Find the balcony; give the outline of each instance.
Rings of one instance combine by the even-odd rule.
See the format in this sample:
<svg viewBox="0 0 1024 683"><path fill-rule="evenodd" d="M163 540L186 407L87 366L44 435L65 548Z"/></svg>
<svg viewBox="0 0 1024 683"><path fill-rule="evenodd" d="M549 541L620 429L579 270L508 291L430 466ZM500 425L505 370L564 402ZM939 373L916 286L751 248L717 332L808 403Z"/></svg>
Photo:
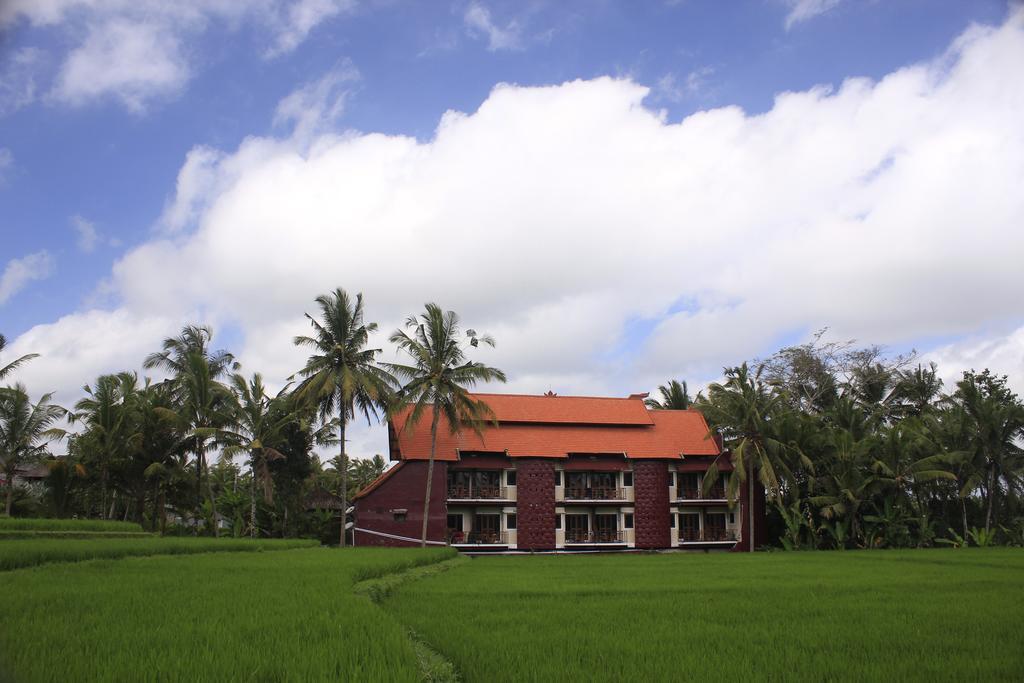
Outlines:
<svg viewBox="0 0 1024 683"><path fill-rule="evenodd" d="M621 488L603 486L591 487L586 487L566 486L564 490L564 500L569 501L622 501L626 500L625 489Z"/></svg>
<svg viewBox="0 0 1024 683"><path fill-rule="evenodd" d="M507 533L503 532L483 530L485 531L471 531L465 534L461 532L455 531L450 532L450 543L453 545L508 545Z"/></svg>
<svg viewBox="0 0 1024 683"><path fill-rule="evenodd" d="M711 543L736 542L738 537L735 531L723 529L704 529L703 533L683 531L680 534L679 543Z"/></svg>
<svg viewBox="0 0 1024 683"><path fill-rule="evenodd" d="M508 493L505 487L496 485L477 484L473 485L462 485L450 484L448 487L448 500L509 500Z"/></svg>
<svg viewBox="0 0 1024 683"><path fill-rule="evenodd" d="M565 544L621 544L625 543L624 531L618 530L597 530L593 531L567 530L565 533Z"/></svg>
<svg viewBox="0 0 1024 683"><path fill-rule="evenodd" d="M718 485L712 487L706 492L700 487L683 486L677 487L676 496L677 500L726 500L726 494L723 486Z"/></svg>

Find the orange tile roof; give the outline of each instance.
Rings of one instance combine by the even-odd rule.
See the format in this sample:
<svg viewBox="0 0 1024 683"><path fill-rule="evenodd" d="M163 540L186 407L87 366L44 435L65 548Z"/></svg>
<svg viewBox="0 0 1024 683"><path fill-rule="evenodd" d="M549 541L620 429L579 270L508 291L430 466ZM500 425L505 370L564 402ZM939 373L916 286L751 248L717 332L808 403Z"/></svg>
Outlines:
<svg viewBox="0 0 1024 683"><path fill-rule="evenodd" d="M510 457L532 457L565 458L572 454L624 454L629 458L662 458L679 459L681 455L716 456L719 451L702 414L696 410L676 411L647 410L640 399L593 399L576 397L510 396L495 399L498 395L473 395L488 401L498 418L499 426L485 425L480 436L467 426L459 435L451 435L446 421L439 425L436 460L458 461L460 451L504 452ZM406 428L407 410L394 418L400 459L428 459L430 451L430 415L425 413L416 425ZM622 424L622 414L634 414L638 405L646 420ZM608 408L619 403L630 403L628 408ZM548 412L539 411L543 406L551 406ZM529 415L530 421L521 420L523 415ZM593 407L589 413L581 409ZM573 421L566 421L571 414Z"/></svg>
<svg viewBox="0 0 1024 683"><path fill-rule="evenodd" d="M619 425L649 425L654 424L641 398L631 398L527 395L517 394L495 394L475 393L473 397L487 402L500 423L590 424Z"/></svg>

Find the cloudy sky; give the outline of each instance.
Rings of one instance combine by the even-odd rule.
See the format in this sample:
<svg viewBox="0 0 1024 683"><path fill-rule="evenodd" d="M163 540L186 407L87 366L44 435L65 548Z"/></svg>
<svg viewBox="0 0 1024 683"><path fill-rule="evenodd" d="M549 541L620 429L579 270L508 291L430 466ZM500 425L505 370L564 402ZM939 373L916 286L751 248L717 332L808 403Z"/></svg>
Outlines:
<svg viewBox="0 0 1024 683"><path fill-rule="evenodd" d="M952 380L962 368L990 366L1024 385L1024 8L997 0L788 0L633 2L322 0L6 0L0 3L0 326L10 343L4 358L34 351L43 355L16 375L35 394L53 390L68 405L97 374L134 367L186 321L212 324L222 345L277 387L304 362L292 344L316 295L338 286L365 293L369 316L387 333L430 299L459 312L469 326L495 335L499 345L478 357L507 371L512 391L619 395L652 389L672 376L699 386L720 376L721 367L766 354L828 325L834 337L922 351ZM386 451L381 429L360 429L351 447L357 456Z"/></svg>

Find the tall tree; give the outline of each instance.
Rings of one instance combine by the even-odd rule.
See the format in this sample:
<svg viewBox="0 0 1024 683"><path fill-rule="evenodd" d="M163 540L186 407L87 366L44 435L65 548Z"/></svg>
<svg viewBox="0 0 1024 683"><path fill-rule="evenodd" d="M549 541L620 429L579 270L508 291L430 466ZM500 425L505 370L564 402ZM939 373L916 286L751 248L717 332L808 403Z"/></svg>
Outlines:
<svg viewBox="0 0 1024 683"><path fill-rule="evenodd" d="M983 492L985 504L985 532L990 532L995 501L1003 486L1008 488L1011 478L1024 467L1024 450L1018 444L1024 436L1024 408L1016 394L1009 389L1006 376L999 377L986 370L980 373L965 372L950 400L961 407L969 420L972 434L969 445L971 470L964 485L965 492L980 488Z"/></svg>
<svg viewBox="0 0 1024 683"><path fill-rule="evenodd" d="M93 438L89 443L95 446L91 454L99 472L101 515L105 520L108 515L107 503L111 466L120 458L127 456L129 450L138 445L139 433L134 429L137 423L133 416L137 376L130 372L123 372L116 375L104 375L98 378L91 388L88 384L83 388L87 395L76 403L74 412L69 414L69 422L82 422L91 433Z"/></svg>
<svg viewBox="0 0 1024 683"><path fill-rule="evenodd" d="M268 505L273 503L273 481L269 463L286 457L279 449L284 438L285 426L298 418L285 389L272 398L268 396L260 373L255 373L250 380L239 374L233 375L231 381L232 392L229 410L229 423L225 428L209 430L205 433L213 437L222 447L222 454L229 459L238 453L245 453L249 458L252 488L250 498L250 533L254 538L257 534L255 485L260 484L264 501Z"/></svg>
<svg viewBox="0 0 1024 683"><path fill-rule="evenodd" d="M357 294L354 302L345 290L337 288L333 293L315 298L320 310L320 320L306 313L314 332L313 336L296 336L293 343L314 350L299 374L304 378L295 391L299 399L315 401L322 421L327 422L336 416L340 447L342 516L340 545L344 546L346 541L344 518L347 507L348 464L345 437L348 423L360 412L369 421L386 409L395 383L393 376L375 361L381 350L368 348L369 335L377 329L376 323L365 323L362 294Z"/></svg>
<svg viewBox="0 0 1024 683"><path fill-rule="evenodd" d="M19 384L12 387L0 389L0 459L7 485L5 512L9 517L12 509L15 476L20 466L41 459L45 454L46 444L65 435L65 431L51 426L68 412L63 408L51 402L52 394L45 394L33 405L24 386Z"/></svg>
<svg viewBox="0 0 1024 683"><path fill-rule="evenodd" d="M16 369L31 359L38 357L38 354L25 354L7 364L0 367L0 380L2 380ZM6 338L0 333L0 352L2 352L6 346Z"/></svg>
<svg viewBox="0 0 1024 683"><path fill-rule="evenodd" d="M741 366L725 370L726 383L714 383L709 386L707 398L701 405L703 412L714 425L722 427L726 441L730 447L734 473L729 479L729 497L735 501L737 486L745 481L748 487L748 550L753 553L754 507L755 473L777 503L781 502L781 476L786 470L786 446L774 437L769 423L780 402L779 396L760 380L759 373L752 374L746 362ZM713 464L706 473L705 482L718 478L717 464Z"/></svg>
<svg viewBox="0 0 1024 683"><path fill-rule="evenodd" d="M431 449L429 455L421 538L421 546L426 547L430 500L439 420L444 416L452 434L459 433L464 424L480 431L484 421L495 417L486 402L473 398L467 390L480 382L497 381L506 382L503 371L467 359L466 347L478 347L480 342L493 347L495 343L492 337L467 329L463 335L458 315L452 311L443 311L437 304L427 303L423 314L410 316L406 321L404 330L396 330L389 339L411 358L412 364L384 364L397 376L406 381L392 410L410 407L405 429L415 425L429 408L431 415Z"/></svg>
<svg viewBox="0 0 1024 683"><path fill-rule="evenodd" d="M195 513L197 524L202 502L202 485L207 468L206 457L210 444L203 431L221 426L226 418L225 408L230 392L217 379L224 374L239 367L232 354L225 350L210 350L213 332L209 326L187 325L178 336L163 340L161 351L149 354L142 365L147 369L160 368L172 376L168 381L171 386L179 430L190 443L195 458L196 476L196 508ZM212 485L207 481L208 493L213 514L214 535L219 537L219 524Z"/></svg>
<svg viewBox="0 0 1024 683"><path fill-rule="evenodd" d="M644 401L647 407L652 409L667 410L686 410L690 407L692 402L688 392L687 383L673 379L666 385L662 385L658 388L662 398L660 400L649 398Z"/></svg>

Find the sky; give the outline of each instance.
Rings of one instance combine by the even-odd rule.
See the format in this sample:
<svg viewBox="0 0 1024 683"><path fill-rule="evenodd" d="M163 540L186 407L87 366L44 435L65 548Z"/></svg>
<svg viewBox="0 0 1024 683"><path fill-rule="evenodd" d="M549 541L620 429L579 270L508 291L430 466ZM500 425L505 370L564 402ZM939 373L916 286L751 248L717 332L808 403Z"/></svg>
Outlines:
<svg viewBox="0 0 1024 683"><path fill-rule="evenodd" d="M139 367L144 356L190 321L213 325L217 343L279 388L306 357L290 340L306 331L314 297L338 287L364 294L384 361L400 359L385 337L428 300L458 312L467 326L496 337L497 348L474 351L476 359L504 369L510 382L496 391L625 396L679 378L698 388L720 377L722 369L800 341L827 326L830 339L854 339L935 360L948 387L964 369L991 367L1024 394L1024 14L1020 3L990 0L519 1L404 2L399 0L0 0L0 330L9 341L1 363L28 352L42 354L12 378L69 406L99 374ZM349 448L357 457L387 451L383 429L359 427Z"/></svg>

